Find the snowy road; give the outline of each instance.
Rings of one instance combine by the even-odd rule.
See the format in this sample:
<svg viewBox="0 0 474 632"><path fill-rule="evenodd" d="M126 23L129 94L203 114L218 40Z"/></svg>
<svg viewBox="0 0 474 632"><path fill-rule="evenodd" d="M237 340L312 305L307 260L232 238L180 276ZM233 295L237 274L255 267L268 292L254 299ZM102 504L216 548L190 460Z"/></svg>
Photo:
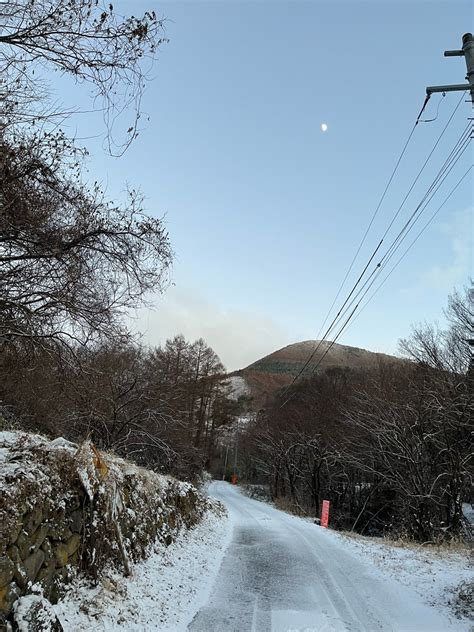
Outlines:
<svg viewBox="0 0 474 632"><path fill-rule="evenodd" d="M459 621L452 624L442 613L422 603L419 595L395 581L345 547L334 534L311 523L277 510L266 504L247 498L236 488L226 483L216 482L210 486L210 494L223 502L227 506L234 529L232 540L225 554L208 602L195 616L188 629L195 632L276 632L405 631L436 631L459 630Z"/></svg>

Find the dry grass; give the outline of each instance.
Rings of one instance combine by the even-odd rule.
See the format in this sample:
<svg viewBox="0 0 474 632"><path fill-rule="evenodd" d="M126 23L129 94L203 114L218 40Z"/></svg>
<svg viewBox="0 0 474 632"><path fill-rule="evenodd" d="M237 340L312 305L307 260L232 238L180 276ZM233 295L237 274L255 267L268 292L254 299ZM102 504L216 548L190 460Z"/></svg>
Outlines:
<svg viewBox="0 0 474 632"><path fill-rule="evenodd" d="M338 532L348 538L368 541L372 542L376 541L396 548L402 548L417 551L423 550L432 552L443 553L456 553L470 556L474 556L474 547L472 542L466 542L459 538L439 543L433 542L420 543L407 538L394 538L386 537L376 538L369 536L364 536L356 532L343 530Z"/></svg>
<svg viewBox="0 0 474 632"><path fill-rule="evenodd" d="M274 504L276 508L282 511L301 517L311 517L306 510L296 503L290 499L286 497L279 497L274 500Z"/></svg>
<svg viewBox="0 0 474 632"><path fill-rule="evenodd" d="M471 620L474 620L474 582L469 582L463 581L453 592L453 596L449 603L452 607L457 617L460 618L465 617Z"/></svg>

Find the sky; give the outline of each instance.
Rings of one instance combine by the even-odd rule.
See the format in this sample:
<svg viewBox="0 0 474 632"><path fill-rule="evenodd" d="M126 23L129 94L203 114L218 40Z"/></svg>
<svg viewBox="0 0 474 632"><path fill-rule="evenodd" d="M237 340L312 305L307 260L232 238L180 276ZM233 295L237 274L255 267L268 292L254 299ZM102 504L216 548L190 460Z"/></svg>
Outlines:
<svg viewBox="0 0 474 632"><path fill-rule="evenodd" d="M460 48L462 34L474 27L470 1L285 2L279 1L154 2L154 0L114 1L117 12L138 14L151 8L166 19L167 43L162 46L141 106L148 120L130 149L119 159L108 156L98 138L87 140L89 177L102 182L112 198L122 200L127 183L144 192L148 213L164 218L176 256L169 290L151 298L154 307L138 311L130 322L146 343L157 345L180 332L192 340L202 336L215 350L229 370L237 369L288 343L316 338L423 103L426 85L463 83L466 71L463 57L443 58L443 50ZM413 323L441 321L449 292L470 284L472 268L472 171L373 299L337 342L377 351L395 353L399 338L409 335ZM342 303L395 213L460 98L459 92L433 96L423 116L435 121L419 124L336 306ZM379 255L415 208L472 115L470 103L462 102L388 235ZM426 209L417 227L422 227L473 161L468 149ZM68 122L69 131L88 138L100 132L101 118L87 113ZM74 98L80 107L87 102L85 85L66 91L61 83L63 101Z"/></svg>

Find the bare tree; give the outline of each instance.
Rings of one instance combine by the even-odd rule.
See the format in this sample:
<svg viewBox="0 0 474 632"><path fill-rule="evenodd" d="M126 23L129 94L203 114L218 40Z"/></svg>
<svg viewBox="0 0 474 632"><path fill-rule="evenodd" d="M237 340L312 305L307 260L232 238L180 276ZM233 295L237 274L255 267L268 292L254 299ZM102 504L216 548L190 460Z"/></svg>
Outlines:
<svg viewBox="0 0 474 632"><path fill-rule="evenodd" d="M161 291L166 285L172 253L167 233L161 220L147 216L143 211L140 196L131 190L125 207L120 207L106 200L98 184L88 188L80 181L80 160L63 136L59 133L20 138L15 144L0 138L0 343L11 343L23 338L38 341L43 338L70 339L83 343L93 337L115 334L123 310L141 303L148 291Z"/></svg>
<svg viewBox="0 0 474 632"><path fill-rule="evenodd" d="M472 335L472 305L467 294L454 293L449 299L447 312L448 327L444 330L428 325L416 328L412 336L402 342L402 348L412 361L381 363L365 371L330 370L291 386L289 402L282 408L281 401L288 400L288 390L276 396L274 404L260 413L255 423L248 427L245 442L247 457L257 467L245 469L258 479L262 476L269 482L273 498L294 511L318 512L321 498L331 500L333 525L381 534L394 533L424 542L458 538L465 529L461 504L472 501L472 485L474 477L474 455L472 447L474 428L474 401L472 387L472 367L468 342Z"/></svg>
<svg viewBox="0 0 474 632"><path fill-rule="evenodd" d="M391 385L373 379L371 386L353 397L350 408L344 413L348 439L344 449L344 458L354 469L373 477L373 481L391 493L392 529L420 541L439 540L459 536L462 530L462 503L468 501L473 477L472 431L474 411L472 399L468 397L463 384L457 391L451 388L450 375L427 367L405 368L402 376L395 376Z"/></svg>
<svg viewBox="0 0 474 632"><path fill-rule="evenodd" d="M163 19L158 19L154 11L144 13L143 17L122 17L115 12L112 4L96 0L0 0L0 101L2 108L0 123L3 127L20 122L31 122L52 117L57 118L68 114L67 109L52 109L43 103L47 93L46 84L37 78L41 68L48 68L70 76L77 82L86 82L94 87L93 103L99 98L108 132L109 151L118 150L121 154L137 134L142 93L158 48L165 40ZM125 141L116 146L112 135L113 124L126 109L133 112L128 128Z"/></svg>
<svg viewBox="0 0 474 632"><path fill-rule="evenodd" d="M455 290L448 299L448 306L445 311L448 327L444 329L427 323L413 327L412 334L409 338L400 340L400 350L409 358L415 361L440 370L448 371L454 374L462 374L467 371L471 360L471 352L469 342L474 336L474 310L470 293L466 290L462 294Z"/></svg>

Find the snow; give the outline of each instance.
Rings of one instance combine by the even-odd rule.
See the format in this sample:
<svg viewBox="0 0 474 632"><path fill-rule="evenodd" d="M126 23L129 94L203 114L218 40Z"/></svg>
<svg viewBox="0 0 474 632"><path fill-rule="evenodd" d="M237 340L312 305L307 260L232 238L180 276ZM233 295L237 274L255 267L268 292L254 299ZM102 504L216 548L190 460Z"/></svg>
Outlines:
<svg viewBox="0 0 474 632"><path fill-rule="evenodd" d="M246 396L250 394L250 389L245 379L241 376L232 376L227 379L229 380L231 392L229 395L230 399L237 400L242 396Z"/></svg>
<svg viewBox="0 0 474 632"><path fill-rule="evenodd" d="M48 446L49 449L55 449L57 448L69 450L69 451L74 453L77 452L78 445L65 439L62 437L58 437L50 442Z"/></svg>
<svg viewBox="0 0 474 632"><path fill-rule="evenodd" d="M39 464L31 458L31 450L45 444L46 440L39 436L17 431L2 431L0 434L0 493L6 498L10 498L10 503L5 503L5 506L16 507L13 499L18 489L18 485L13 483L14 480L35 484L44 483L44 490L47 494L50 489L47 479Z"/></svg>
<svg viewBox="0 0 474 632"><path fill-rule="evenodd" d="M63 600L54 607L66 632L90 629L106 632L116 631L118 627L129 632L147 631L174 632L186 629L193 616L207 600L231 534L227 517L221 512L209 511L196 527L180 534L177 540L168 547L160 547L145 561L132 566L132 578L125 578L115 573L108 574L98 587L91 588L84 582L78 582Z"/></svg>
<svg viewBox="0 0 474 632"><path fill-rule="evenodd" d="M0 447L0 461L7 461L8 457L9 459L10 452L9 448L5 447Z"/></svg>
<svg viewBox="0 0 474 632"><path fill-rule="evenodd" d="M463 582L474 583L474 570L472 558L465 549L451 551L445 548L435 549L427 549L419 545L412 545L386 541L380 541L360 536L346 535L329 531L326 537L332 538L354 553L361 560L369 561L382 572L417 593L426 604L439 608L448 617L452 615L449 603L456 588Z"/></svg>
<svg viewBox="0 0 474 632"><path fill-rule="evenodd" d="M50 603L40 595L31 594L22 597L15 602L14 609L14 619L16 626L17 632L30 632L33 630L51 630L55 621L55 614Z"/></svg>
<svg viewBox="0 0 474 632"><path fill-rule="evenodd" d="M430 632L467 631L471 628L467 620L456 619L443 605L430 603L449 585L469 577L471 572L465 559L450 556L449 563L441 557L432 567L438 570L430 579L438 587L428 590L428 575L423 558L403 554L404 549L391 548L398 562L392 566L383 563L383 550L377 550L378 544L359 542L278 510L266 504L246 497L235 487L219 482L210 487L211 493L227 505L234 526L233 538L224 558L210 599L192 621L189 630L195 632L213 630L239 632L243 630L282 632L290 630L316 630L320 632L365 631L423 631Z"/></svg>
<svg viewBox="0 0 474 632"><path fill-rule="evenodd" d="M469 523L469 524L474 525L474 504L470 503L463 503L462 507L464 516Z"/></svg>
<svg viewBox="0 0 474 632"><path fill-rule="evenodd" d="M468 619L457 619L449 608L449 592L460 583L473 581L473 568L463 551L435 550L417 546L400 546L394 543L335 532L318 526L308 520L289 515L269 505L244 496L239 489L224 482L214 482L209 487L209 494L222 501L228 509L228 517L210 511L197 526L185 532L168 548L160 547L147 560L132 567L133 577L125 578L115 573L108 574L97 588L78 582L55 608L66 632L90 629L106 632L122 629L132 632L213 632L267 632L363 632L367 630L382 632L467 632L472 628Z"/></svg>
<svg viewBox="0 0 474 632"><path fill-rule="evenodd" d="M32 606L35 604L38 598L36 595L28 595L19 599L15 602L15 606L14 610L15 614L15 621L18 627L19 632L28 632L29 623L28 619L28 615Z"/></svg>
<svg viewBox="0 0 474 632"><path fill-rule="evenodd" d="M16 443L19 437L20 436L24 434L22 433L10 431L3 431L1 432L0 433L0 444L6 447L11 446Z"/></svg>

